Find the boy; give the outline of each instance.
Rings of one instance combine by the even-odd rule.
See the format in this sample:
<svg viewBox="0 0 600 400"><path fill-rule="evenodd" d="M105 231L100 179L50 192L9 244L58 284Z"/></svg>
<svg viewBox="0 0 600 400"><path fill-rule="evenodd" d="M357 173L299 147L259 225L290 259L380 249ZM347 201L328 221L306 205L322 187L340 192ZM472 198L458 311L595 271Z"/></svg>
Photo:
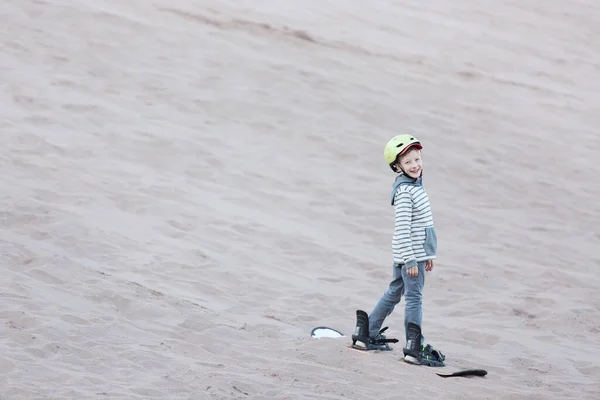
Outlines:
<svg viewBox="0 0 600 400"><path fill-rule="evenodd" d="M405 361L412 364L432 366L444 366L445 356L439 351L434 349L429 345L425 345L421 331L422 315L422 295L425 271L433 271L437 248L437 239L428 197L422 183L422 172L423 164L421 155L422 145L413 135L402 134L394 137L385 145L384 156L391 169L398 174L393 185L391 203L395 209L395 229L392 241L393 259L393 277L387 289L369 316L363 310L357 310L357 324L352 339L354 348L365 350L392 350L386 343L399 341L395 339L387 339L381 334L386 328L379 330L384 320L394 309L404 294L406 302L404 318L406 342L403 352Z"/></svg>

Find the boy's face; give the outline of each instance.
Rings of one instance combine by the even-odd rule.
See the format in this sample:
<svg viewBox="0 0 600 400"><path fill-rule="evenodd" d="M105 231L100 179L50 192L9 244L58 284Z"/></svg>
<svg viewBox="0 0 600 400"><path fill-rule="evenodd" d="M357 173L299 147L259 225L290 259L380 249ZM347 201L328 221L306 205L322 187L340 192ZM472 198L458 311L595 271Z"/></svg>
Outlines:
<svg viewBox="0 0 600 400"><path fill-rule="evenodd" d="M417 149L412 149L405 154L400 157L397 166L403 170L405 174L415 179L421 176L423 164L422 162L421 151Z"/></svg>

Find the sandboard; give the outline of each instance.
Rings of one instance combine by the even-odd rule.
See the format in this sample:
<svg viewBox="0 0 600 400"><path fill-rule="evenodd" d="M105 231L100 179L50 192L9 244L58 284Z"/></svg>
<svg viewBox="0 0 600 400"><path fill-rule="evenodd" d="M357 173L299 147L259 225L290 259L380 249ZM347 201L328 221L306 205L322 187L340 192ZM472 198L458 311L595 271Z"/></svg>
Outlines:
<svg viewBox="0 0 600 400"><path fill-rule="evenodd" d="M311 329L311 336L316 339L327 338L337 339L346 337L344 334L337 330L326 326L319 326ZM453 377L470 377L474 376L479 377L483 377L487 375L487 371L483 369L465 369L452 372L433 372L437 375L444 378ZM368 351L355 348L350 344L347 348L365 354L376 354L382 352L386 352L388 351L370 350Z"/></svg>
<svg viewBox="0 0 600 400"><path fill-rule="evenodd" d="M474 376L483 377L487 375L487 371L483 369L463 369L465 370L461 370L453 372L435 372L437 375L445 378L450 377L461 377Z"/></svg>
<svg viewBox="0 0 600 400"><path fill-rule="evenodd" d="M311 332L311 336L318 339L325 338L342 338L346 336L342 333L332 328L324 326L318 326L314 328L313 328Z"/></svg>

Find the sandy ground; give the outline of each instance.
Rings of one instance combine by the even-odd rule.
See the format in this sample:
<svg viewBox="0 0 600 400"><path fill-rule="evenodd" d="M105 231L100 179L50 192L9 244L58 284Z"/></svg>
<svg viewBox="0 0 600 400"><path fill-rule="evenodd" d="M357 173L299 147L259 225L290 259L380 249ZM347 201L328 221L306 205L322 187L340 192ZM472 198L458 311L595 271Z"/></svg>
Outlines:
<svg viewBox="0 0 600 400"><path fill-rule="evenodd" d="M246 2L191 0L4 0L1 10L0 97L1 260L0 291L0 399L13 399L596 399L600 398L600 200L600 5L595 1L411 1L303 0ZM440 246L435 270L426 277L423 325L427 340L447 353L447 370L470 367L487 368L487 378L442 380L429 369L400 363L401 348L380 355L347 351L348 340L315 340L308 335L313 326L329 325L351 334L357 307L370 311L390 279L393 209L388 201L394 176L383 160L383 145L392 135L411 132L425 144L425 184L431 198ZM387 321L390 336L403 337L403 302Z"/></svg>

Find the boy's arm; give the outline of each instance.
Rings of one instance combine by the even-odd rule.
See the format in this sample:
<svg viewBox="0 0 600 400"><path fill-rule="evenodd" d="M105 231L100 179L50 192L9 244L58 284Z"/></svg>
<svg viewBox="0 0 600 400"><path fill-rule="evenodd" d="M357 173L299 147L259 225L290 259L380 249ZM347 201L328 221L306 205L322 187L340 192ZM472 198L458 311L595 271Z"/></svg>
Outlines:
<svg viewBox="0 0 600 400"><path fill-rule="evenodd" d="M404 264L409 268L418 265L412 249L411 234L411 230L412 210L413 206L410 192L400 191L396 195L395 202L395 229L392 241L392 246L394 262L398 264Z"/></svg>

